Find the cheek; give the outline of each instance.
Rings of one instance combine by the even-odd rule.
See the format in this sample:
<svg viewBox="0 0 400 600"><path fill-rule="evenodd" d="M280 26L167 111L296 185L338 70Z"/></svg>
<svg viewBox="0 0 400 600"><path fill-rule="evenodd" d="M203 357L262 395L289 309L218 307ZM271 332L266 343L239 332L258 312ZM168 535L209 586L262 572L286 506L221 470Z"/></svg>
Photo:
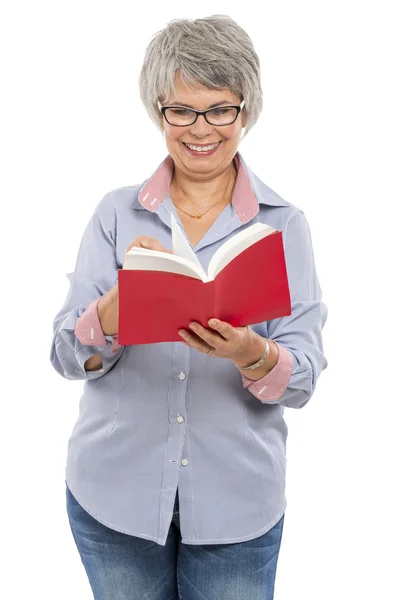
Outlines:
<svg viewBox="0 0 400 600"><path fill-rule="evenodd" d="M172 142L177 142L182 135L182 130L183 128L172 127L165 123L163 129L164 129L164 133L166 140L172 143Z"/></svg>
<svg viewBox="0 0 400 600"><path fill-rule="evenodd" d="M242 128L240 123L236 124L236 121L232 126L226 127L224 133L223 131L223 136L228 142L231 141L235 142L240 138L241 130Z"/></svg>

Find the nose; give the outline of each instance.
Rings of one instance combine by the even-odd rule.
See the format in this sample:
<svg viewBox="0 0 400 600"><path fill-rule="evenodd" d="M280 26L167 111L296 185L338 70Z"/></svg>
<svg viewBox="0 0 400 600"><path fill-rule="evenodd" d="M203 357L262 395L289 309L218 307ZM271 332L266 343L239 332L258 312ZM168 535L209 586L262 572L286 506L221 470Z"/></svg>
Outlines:
<svg viewBox="0 0 400 600"><path fill-rule="evenodd" d="M191 134L198 137L203 137L209 134L213 131L214 127L207 122L204 115L198 115L197 120L191 125L189 129Z"/></svg>

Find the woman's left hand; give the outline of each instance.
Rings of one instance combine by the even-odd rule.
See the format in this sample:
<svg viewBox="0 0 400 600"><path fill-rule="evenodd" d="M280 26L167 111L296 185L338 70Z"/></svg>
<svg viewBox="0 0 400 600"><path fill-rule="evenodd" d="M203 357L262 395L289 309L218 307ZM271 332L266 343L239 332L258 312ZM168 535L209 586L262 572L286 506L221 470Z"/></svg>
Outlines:
<svg viewBox="0 0 400 600"><path fill-rule="evenodd" d="M233 361L239 368L251 364L259 359L262 355L265 348L265 339L258 335L249 327L233 327L229 323L215 319L211 319L207 322L211 329L206 328L196 322L189 323L190 332L184 329L179 330L179 334L187 345L195 349L204 354L219 358L227 358Z"/></svg>

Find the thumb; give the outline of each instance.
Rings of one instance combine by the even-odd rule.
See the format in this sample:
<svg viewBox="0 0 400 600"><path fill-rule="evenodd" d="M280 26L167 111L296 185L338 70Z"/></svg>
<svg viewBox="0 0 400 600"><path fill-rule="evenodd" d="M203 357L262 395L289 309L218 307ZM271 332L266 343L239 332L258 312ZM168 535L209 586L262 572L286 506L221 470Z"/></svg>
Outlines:
<svg viewBox="0 0 400 600"><path fill-rule="evenodd" d="M142 239L140 243L141 247L148 249L156 250L162 252L171 253L172 255L172 251L166 249L158 240L150 239Z"/></svg>

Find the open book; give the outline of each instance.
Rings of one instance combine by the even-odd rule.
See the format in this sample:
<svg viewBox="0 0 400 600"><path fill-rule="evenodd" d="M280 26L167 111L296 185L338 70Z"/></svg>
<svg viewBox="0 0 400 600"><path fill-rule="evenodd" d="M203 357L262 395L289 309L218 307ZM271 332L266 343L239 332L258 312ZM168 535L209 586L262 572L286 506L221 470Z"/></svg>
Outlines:
<svg viewBox="0 0 400 600"><path fill-rule="evenodd" d="M206 327L209 319L215 317L228 322L234 326L247 325L291 314L290 298L281 232L263 223L256 223L239 232L223 243L210 260L207 271L202 267L185 234L171 214L172 246L173 254L140 248L131 248L125 255L122 269L118 269L119 311L118 342L123 345L169 341L183 341L177 332L181 328L186 328L193 319Z"/></svg>

